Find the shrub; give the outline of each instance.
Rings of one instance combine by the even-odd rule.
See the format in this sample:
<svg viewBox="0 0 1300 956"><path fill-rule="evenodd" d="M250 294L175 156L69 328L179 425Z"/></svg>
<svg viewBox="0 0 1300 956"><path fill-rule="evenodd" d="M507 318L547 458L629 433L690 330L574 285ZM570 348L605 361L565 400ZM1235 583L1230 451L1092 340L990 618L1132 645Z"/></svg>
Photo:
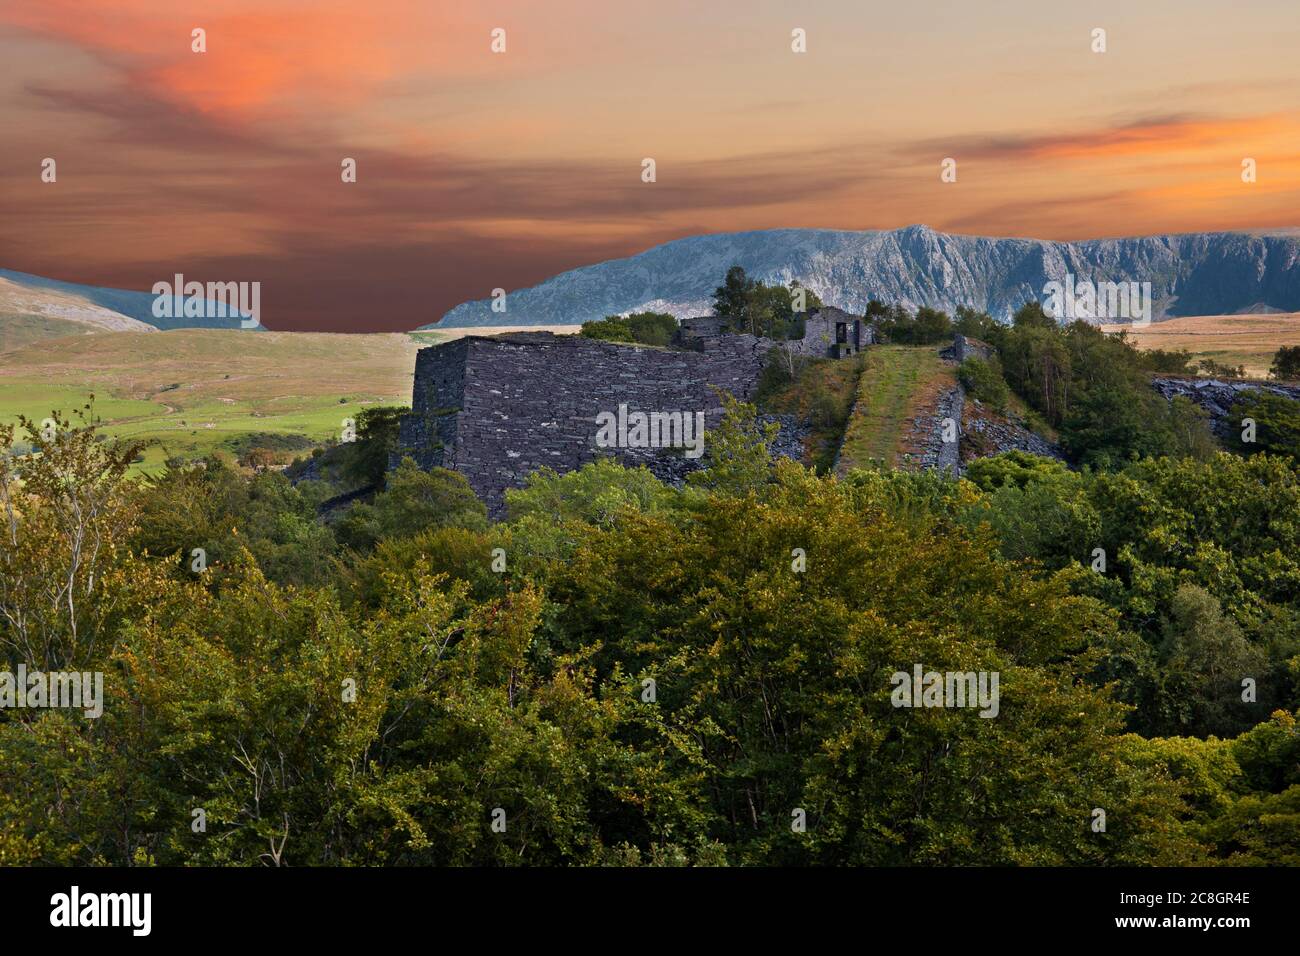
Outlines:
<svg viewBox="0 0 1300 956"><path fill-rule="evenodd" d="M1142 367L1154 372L1176 374L1194 374L1195 370L1190 351L1184 350L1148 349L1139 352L1139 361Z"/></svg>
<svg viewBox="0 0 1300 956"><path fill-rule="evenodd" d="M1300 462L1300 403L1281 395L1257 392L1245 395L1234 405L1230 413L1230 439L1232 448L1242 454L1265 452L1286 455ZM1247 417L1255 422L1254 441L1242 442L1242 422Z"/></svg>
<svg viewBox="0 0 1300 956"><path fill-rule="evenodd" d="M579 334L584 337L604 341L627 342L633 341L631 329L623 319L615 316L600 320L583 323Z"/></svg>
<svg viewBox="0 0 1300 956"><path fill-rule="evenodd" d="M994 356L987 360L976 358L969 358L962 363L959 370L959 378L971 396L999 411L1005 410L1011 392L1003 376L999 360Z"/></svg>
<svg viewBox="0 0 1300 956"><path fill-rule="evenodd" d="M1244 365L1233 366L1219 363L1212 359L1204 359L1199 362L1199 368L1202 374L1218 378L1246 378Z"/></svg>
<svg viewBox="0 0 1300 956"><path fill-rule="evenodd" d="M632 341L642 344L661 346L666 346L670 343L678 328L678 322L672 314L649 312L629 314L624 321L631 333Z"/></svg>
<svg viewBox="0 0 1300 956"><path fill-rule="evenodd" d="M608 316L601 320L583 323L580 334L585 337L605 341L625 342L666 347L671 341L678 327L677 318L667 313L641 312L625 316Z"/></svg>

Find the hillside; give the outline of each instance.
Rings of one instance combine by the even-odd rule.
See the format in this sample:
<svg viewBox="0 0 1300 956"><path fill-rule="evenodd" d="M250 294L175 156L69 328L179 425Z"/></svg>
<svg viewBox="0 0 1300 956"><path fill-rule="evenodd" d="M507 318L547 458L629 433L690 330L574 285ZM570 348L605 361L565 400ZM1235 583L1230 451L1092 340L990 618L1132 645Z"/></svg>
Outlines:
<svg viewBox="0 0 1300 956"><path fill-rule="evenodd" d="M803 463L825 472L833 467L854 402L859 382L866 360L864 353L849 359L815 359L796 378L770 390L761 389L755 400L762 410L781 415L791 415L809 427L803 442Z"/></svg>
<svg viewBox="0 0 1300 956"><path fill-rule="evenodd" d="M230 451L257 435L276 447L305 449L338 437L342 421L371 404L409 404L416 342L406 335L356 335L208 330L175 330L166 332L107 332L49 340L5 353L0 364L0 422L11 422L21 413L39 421L56 409L68 414L94 394L94 408L107 434L158 442L146 451L142 469L153 472L170 456L195 457L221 447Z"/></svg>
<svg viewBox="0 0 1300 956"><path fill-rule="evenodd" d="M0 353L34 342L56 337L106 331L153 332L153 326L107 308L76 292L34 287L0 276Z"/></svg>
<svg viewBox="0 0 1300 956"><path fill-rule="evenodd" d="M26 328L29 335L38 332L38 325L23 319L56 320L91 326L91 330L142 331L149 329L207 328L214 329L240 329L240 317L195 317L191 316L157 317L152 313L155 297L152 293L76 284L0 268L0 335L19 337L18 329ZM76 330L55 325L52 330L57 334L67 334ZM217 310L204 308L205 314L213 314ZM9 347L0 338L0 350Z"/></svg>
<svg viewBox="0 0 1300 956"><path fill-rule="evenodd" d="M1151 282L1155 317L1300 310L1300 236L1294 233L1254 234L1221 232L1094 240L1070 243L1017 238L989 238L941 233L922 225L897 230L856 232L813 229L786 229L693 236L661 245L640 254L567 271L531 288L510 291L507 315L493 312L487 299L465 303L449 311L435 327L499 324L506 318L521 324L572 324L639 309L666 311L681 317L708 313L711 294L731 264L741 264L753 278L784 284L796 278L829 303L859 313L869 299L954 311L958 305L972 306L1005 318L1028 299L1042 300L1044 284L1073 275L1079 280Z"/></svg>

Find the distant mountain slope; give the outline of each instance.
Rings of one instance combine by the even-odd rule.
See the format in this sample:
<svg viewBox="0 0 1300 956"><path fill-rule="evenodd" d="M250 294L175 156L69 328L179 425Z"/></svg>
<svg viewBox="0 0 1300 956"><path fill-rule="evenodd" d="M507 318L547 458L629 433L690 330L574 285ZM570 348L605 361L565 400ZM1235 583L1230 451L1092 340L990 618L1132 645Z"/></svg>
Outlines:
<svg viewBox="0 0 1300 956"><path fill-rule="evenodd" d="M1268 234L1207 233L1095 240L1072 243L1013 238L988 238L940 233L921 225L897 230L857 232L808 229L788 229L695 236L667 243L630 258L613 260L565 272L536 286L508 293L506 314L492 312L490 299L464 303L448 312L437 326L575 323L639 309L666 311L681 317L709 312L712 292L732 264L741 264L752 277L784 283L797 278L829 304L860 311L869 299L952 310L965 303L1004 318L1029 299L1043 300L1043 286L1072 274L1078 280L1151 282L1156 317L1300 309L1300 233L1283 230Z"/></svg>
<svg viewBox="0 0 1300 956"><path fill-rule="evenodd" d="M159 318L153 315L154 294L150 293L75 284L0 268L0 294L26 298L29 303L44 303L51 311L16 311L6 308L4 299L0 299L0 314L41 315L94 325L89 317L115 315L122 319L158 329L193 328L240 328L240 317L210 318L184 316ZM56 314L63 306L70 306L67 315ZM122 325L118 330L138 329L138 325L134 326ZM72 302L81 302L81 307L71 307ZM167 275L164 280L170 281L172 277Z"/></svg>
<svg viewBox="0 0 1300 956"><path fill-rule="evenodd" d="M107 331L130 331L155 332L153 326L95 303L85 296L72 292L19 284L7 278L0 278L0 351L7 351L48 338Z"/></svg>

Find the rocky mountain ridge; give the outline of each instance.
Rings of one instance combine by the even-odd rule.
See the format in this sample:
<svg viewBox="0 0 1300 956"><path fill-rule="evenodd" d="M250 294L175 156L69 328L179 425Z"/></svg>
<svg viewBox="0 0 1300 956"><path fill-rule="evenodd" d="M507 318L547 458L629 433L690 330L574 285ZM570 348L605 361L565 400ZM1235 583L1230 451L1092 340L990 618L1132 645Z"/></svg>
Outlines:
<svg viewBox="0 0 1300 956"><path fill-rule="evenodd" d="M752 277L782 284L797 279L828 303L859 313L870 299L955 311L958 305L973 306L1005 319L1028 299L1043 301L1048 282L1150 282L1154 319L1174 316L1300 310L1300 235L1293 231L1270 233L1213 232L1065 242L1018 238L990 238L943 233L918 224L897 230L856 232L815 229L784 229L694 236L670 242L628 258L612 260L564 272L533 287L507 293L505 313L492 311L490 298L465 303L449 311L437 326L576 324L608 315L643 310L663 311L682 317L709 313L712 293L730 265L740 264Z"/></svg>

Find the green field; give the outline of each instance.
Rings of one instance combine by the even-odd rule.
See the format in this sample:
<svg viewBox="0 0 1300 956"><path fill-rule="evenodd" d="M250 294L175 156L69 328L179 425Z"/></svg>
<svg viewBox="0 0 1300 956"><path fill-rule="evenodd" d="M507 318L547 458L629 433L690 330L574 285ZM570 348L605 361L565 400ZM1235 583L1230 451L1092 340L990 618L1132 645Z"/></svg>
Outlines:
<svg viewBox="0 0 1300 956"><path fill-rule="evenodd" d="M344 335L308 333L247 332L235 330L180 330L156 333L110 332L51 339L0 354L0 422L13 423L20 413L39 422L56 410L69 416L93 396L93 414L108 435L150 442L136 470L147 473L159 470L168 457L196 458L221 449L232 452L253 436L266 436L267 443L283 448L282 458L339 437L344 419L353 417L369 404L409 405L414 354L420 343L402 334Z"/></svg>
<svg viewBox="0 0 1300 956"><path fill-rule="evenodd" d="M1275 353L1280 347L1300 345L1300 313L1256 314L1181 317L1136 328L1124 325L1108 325L1102 327L1111 332L1126 331L1140 348L1190 351L1195 360L1208 359L1230 366L1244 366L1248 376L1263 378L1267 375Z"/></svg>

